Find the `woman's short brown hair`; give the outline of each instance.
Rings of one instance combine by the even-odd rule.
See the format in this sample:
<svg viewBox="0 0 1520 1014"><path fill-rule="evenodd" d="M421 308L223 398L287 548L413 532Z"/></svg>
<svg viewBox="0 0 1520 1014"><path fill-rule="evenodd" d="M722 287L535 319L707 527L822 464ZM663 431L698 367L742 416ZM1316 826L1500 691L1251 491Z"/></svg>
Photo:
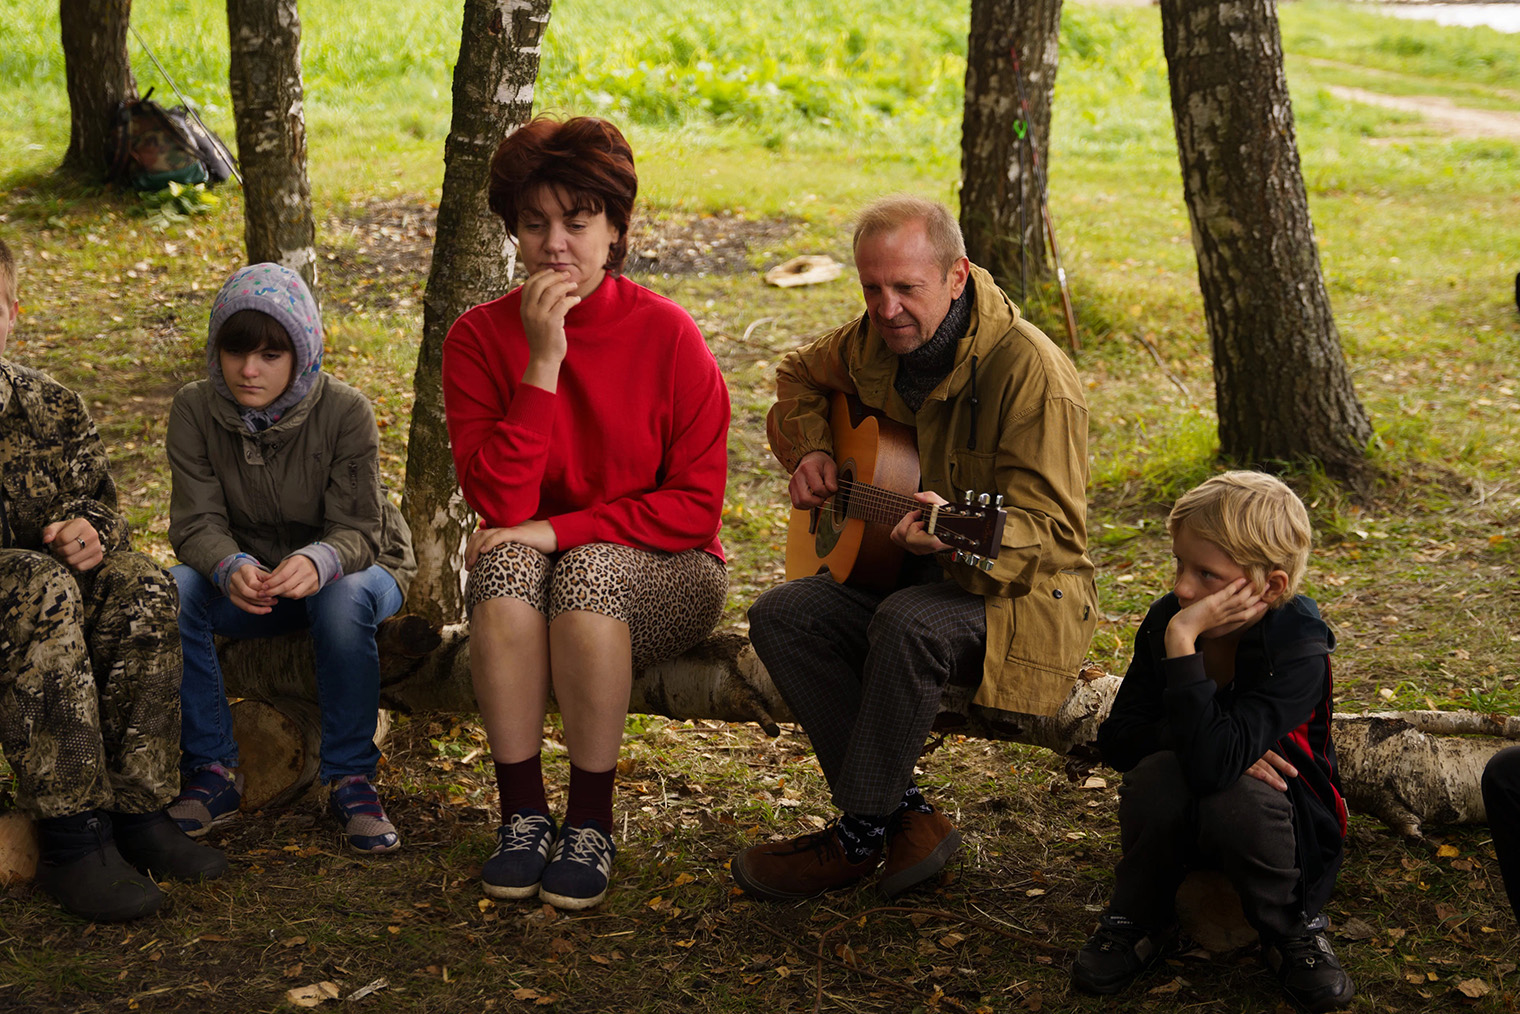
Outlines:
<svg viewBox="0 0 1520 1014"><path fill-rule="evenodd" d="M488 198L489 208L501 218L509 235L515 238L520 214L543 186L561 189L570 206L593 213L604 212L610 224L618 231L618 239L611 245L605 270L619 274L627 252L627 235L632 208L637 191L637 180L631 148L622 133L608 121L591 117L574 117L563 122L541 115L505 137L491 159Z"/></svg>

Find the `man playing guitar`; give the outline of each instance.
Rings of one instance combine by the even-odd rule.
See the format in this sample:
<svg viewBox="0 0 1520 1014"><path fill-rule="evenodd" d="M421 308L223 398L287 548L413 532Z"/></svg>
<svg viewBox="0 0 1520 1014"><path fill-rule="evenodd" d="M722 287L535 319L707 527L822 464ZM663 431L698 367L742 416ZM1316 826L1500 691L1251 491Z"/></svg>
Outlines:
<svg viewBox="0 0 1520 1014"><path fill-rule="evenodd" d="M905 511L890 532L908 561L888 587L861 587L829 572L799 577L764 593L749 610L751 642L778 689L808 734L842 816L822 831L744 849L730 864L737 883L753 896L788 901L855 884L886 862L879 889L890 898L936 876L960 844L960 834L917 788L912 774L948 683L977 685L976 704L1019 714L1052 714L1068 697L1098 618L1093 567L1086 554L1087 410L1079 379L1068 357L1022 316L985 271L970 264L956 220L938 203L901 196L880 200L863 211L854 235L854 257L866 306L865 315L786 355L777 369L778 400L767 417L770 447L792 474L789 491L794 508L826 510L851 493L853 461L837 460L830 408L840 391L897 424L914 428L920 478L914 499L927 509ZM1008 512L997 545L969 559L931 532L928 507L981 496L1002 497Z"/></svg>

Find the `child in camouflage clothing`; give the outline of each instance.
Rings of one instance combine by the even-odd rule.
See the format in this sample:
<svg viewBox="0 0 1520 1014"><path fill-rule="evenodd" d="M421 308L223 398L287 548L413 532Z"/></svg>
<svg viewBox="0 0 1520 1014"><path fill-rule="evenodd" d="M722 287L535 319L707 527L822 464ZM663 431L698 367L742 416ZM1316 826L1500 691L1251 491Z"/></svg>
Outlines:
<svg viewBox="0 0 1520 1014"><path fill-rule="evenodd" d="M44 374L0 359L0 746L14 774L18 805L39 821L42 855L36 883L67 910L90 920L118 922L156 911L164 896L152 878L196 880L220 875L228 866L222 853L189 841L162 809L177 791L180 662L174 581L147 557L132 551L101 441L81 398ZM14 259L0 241L0 354L19 312Z"/></svg>

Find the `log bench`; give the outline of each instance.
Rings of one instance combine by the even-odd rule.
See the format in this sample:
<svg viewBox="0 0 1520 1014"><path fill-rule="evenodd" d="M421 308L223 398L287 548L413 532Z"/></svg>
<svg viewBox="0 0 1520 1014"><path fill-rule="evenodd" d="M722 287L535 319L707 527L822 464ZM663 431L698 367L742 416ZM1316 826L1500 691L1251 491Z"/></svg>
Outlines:
<svg viewBox="0 0 1520 1014"><path fill-rule="evenodd" d="M1374 815L1406 838L1419 838L1423 823L1456 824L1485 822L1479 779L1489 757L1520 736L1520 718L1464 712L1424 712L1335 714L1333 725L1344 794L1351 809ZM313 655L307 634L280 637L227 642L218 646L229 695L240 698L232 710L245 782L243 808L250 811L289 803L315 783L320 736ZM674 718L754 722L774 737L793 718L743 634L721 630L680 656L635 674L628 711ZM1090 663L1085 665L1065 705L1053 716L1021 715L973 705L974 687L951 685L946 691L935 729L976 738L1029 743L1064 756L1067 777L1082 779L1099 761L1094 745L1097 727L1107 715L1121 679ZM381 649L381 708L410 713L472 713L477 711L468 664L468 630L463 624L438 629L415 615L388 619L376 636ZM1210 914L1187 929L1208 949L1234 949L1255 936L1236 915L1233 922L1216 914L1239 904L1227 886L1205 877L1192 878L1178 897L1185 913L1190 905ZM35 829L18 814L0 815L0 884L31 878L37 861ZM383 717L377 743L390 725Z"/></svg>

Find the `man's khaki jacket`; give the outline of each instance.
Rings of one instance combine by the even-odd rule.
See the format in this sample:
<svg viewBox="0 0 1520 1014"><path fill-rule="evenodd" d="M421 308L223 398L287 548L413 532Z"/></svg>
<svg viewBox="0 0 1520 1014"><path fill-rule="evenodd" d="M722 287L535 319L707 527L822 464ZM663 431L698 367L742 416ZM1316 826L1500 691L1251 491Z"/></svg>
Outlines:
<svg viewBox="0 0 1520 1014"><path fill-rule="evenodd" d="M790 472L812 450L834 451L828 421L831 392L851 393L894 420L916 428L922 487L960 504L966 491L1004 495L1007 522L998 559L988 573L961 563L946 564L947 575L986 603L987 641L982 680L974 700L979 705L1015 713L1052 715L1069 696L1098 619L1093 565L1086 554L1087 408L1078 376L1067 355L1022 316L985 271L973 265L969 284L974 285L975 303L967 334L958 345L953 369L914 414L892 386L898 362L866 315L786 355L777 368L777 398L766 423L773 453Z"/></svg>

